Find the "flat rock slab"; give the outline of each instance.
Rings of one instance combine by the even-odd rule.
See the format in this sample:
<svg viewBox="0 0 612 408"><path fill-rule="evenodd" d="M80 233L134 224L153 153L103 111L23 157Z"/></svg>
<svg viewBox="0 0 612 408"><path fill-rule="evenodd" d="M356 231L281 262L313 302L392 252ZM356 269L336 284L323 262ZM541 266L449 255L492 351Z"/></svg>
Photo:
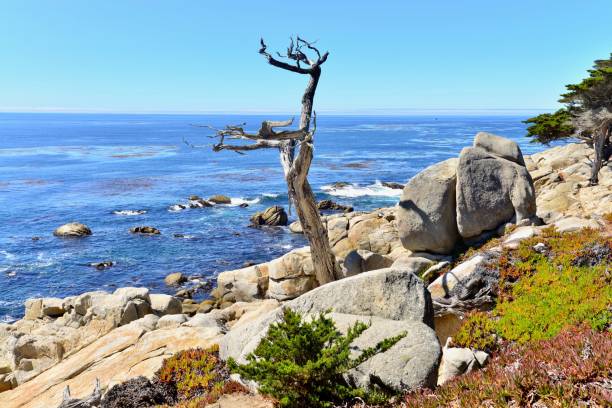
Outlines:
<svg viewBox="0 0 612 408"><path fill-rule="evenodd" d="M70 386L72 398L82 398L91 393L96 379L100 380L102 388L108 387L127 379L141 375L151 377L160 366L162 361L177 351L195 347L207 347L219 341L218 330L207 328L203 329L184 327L168 330L158 330L146 333L139 325L130 324L116 329L29 381L12 390L0 393L0 407L48 408L57 406L61 403L64 387Z"/></svg>

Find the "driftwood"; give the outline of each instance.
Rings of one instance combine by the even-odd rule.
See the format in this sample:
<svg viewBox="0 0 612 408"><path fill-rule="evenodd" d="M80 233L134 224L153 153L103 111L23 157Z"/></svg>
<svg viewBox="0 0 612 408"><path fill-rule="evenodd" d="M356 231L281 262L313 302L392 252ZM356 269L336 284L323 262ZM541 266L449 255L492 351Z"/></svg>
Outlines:
<svg viewBox="0 0 612 408"><path fill-rule="evenodd" d="M305 235L309 241L315 274L320 285L340 278L339 267L331 250L326 232L319 214L314 194L307 179L308 172L313 158L313 146L316 127L316 115L313 111L313 103L316 90L321 73L321 66L328 58L329 52L322 53L311 43L299 37L291 40L285 55L278 54L279 57L289 60L288 62L277 59L270 54L262 38L259 52L272 66L300 74L309 75L309 81L302 98L301 116L298 130L275 130L293 125L293 119L282 121L264 121L256 133L245 132L244 124L227 126L222 129L213 129L217 132L213 137L218 138L218 142L212 146L214 151L228 150L240 153L266 148L278 148L288 188L289 201L294 205ZM235 144L231 141L240 141L240 144ZM296 156L296 148L300 148Z"/></svg>
<svg viewBox="0 0 612 408"><path fill-rule="evenodd" d="M68 385L64 390L62 403L57 408L95 408L99 406L102 397L102 393L99 379L96 379L95 386L93 392L88 396L82 399L77 399L71 398L70 393L70 389Z"/></svg>
<svg viewBox="0 0 612 408"><path fill-rule="evenodd" d="M459 316L463 316L467 312L474 310L489 310L495 303L494 298L488 295L484 295L473 299L461 300L455 297L433 300L434 316L438 317L451 314Z"/></svg>

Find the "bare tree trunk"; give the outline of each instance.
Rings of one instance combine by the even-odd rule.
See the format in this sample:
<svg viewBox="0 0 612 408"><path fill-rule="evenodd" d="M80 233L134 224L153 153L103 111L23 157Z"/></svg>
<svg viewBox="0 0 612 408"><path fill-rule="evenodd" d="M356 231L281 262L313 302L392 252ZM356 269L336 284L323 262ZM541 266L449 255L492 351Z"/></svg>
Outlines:
<svg viewBox="0 0 612 408"><path fill-rule="evenodd" d="M310 132L310 125L313 114L313 102L321 72L321 65L327 60L329 53L321 54L313 44L297 37L295 41L292 37L286 56L276 53L282 58L286 58L295 63L290 63L276 59L267 50L267 46L262 38L260 42L261 46L259 53L264 56L271 65L292 72L309 76L309 81L302 98L300 125L299 130L274 132L274 128L290 126L293 121L264 121L257 134L245 132L243 125L226 126L225 129L216 129L219 142L213 146L213 151L232 150L240 153L265 148L278 148L280 152L280 160L283 167L288 188L290 204L293 202L305 236L309 241L313 266L319 286L340 278L340 270L330 246L327 233L320 216L314 194L307 180L308 173L313 157L313 140L314 130ZM253 143L244 145L236 145L225 143L226 136L229 140L242 139ZM305 52L316 53L316 58L310 58ZM298 144L300 150L295 154ZM316 126L316 115L313 122Z"/></svg>
<svg viewBox="0 0 612 408"><path fill-rule="evenodd" d="M298 159L293 165L295 171L286 175L288 185L304 234L309 242L313 264L318 283L322 285L340 278L339 267L330 246L327 233L321 219L314 194L307 179L308 172L313 158L313 149L312 140L304 140L301 144ZM300 121L300 128L306 131L309 130L312 114L314 98L321 71L317 66L310 74L310 79L302 99L302 107Z"/></svg>
<svg viewBox="0 0 612 408"><path fill-rule="evenodd" d="M592 164L591 172L590 185L597 185L599 180L598 179L598 174L602 167L604 160L606 160L609 153L607 147L607 142L610 135L610 128L606 128L597 133L593 136L593 140L594 158Z"/></svg>

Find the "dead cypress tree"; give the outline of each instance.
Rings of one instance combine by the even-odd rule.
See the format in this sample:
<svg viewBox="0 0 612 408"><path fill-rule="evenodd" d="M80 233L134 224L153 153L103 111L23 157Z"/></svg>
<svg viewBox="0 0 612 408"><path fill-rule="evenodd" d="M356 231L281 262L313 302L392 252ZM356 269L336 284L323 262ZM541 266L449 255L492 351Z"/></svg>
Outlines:
<svg viewBox="0 0 612 408"><path fill-rule="evenodd" d="M321 73L321 67L327 60L329 52L321 53L314 44L299 37L292 38L285 54L276 53L280 59L275 58L267 50L267 46L262 38L259 52L272 66L302 75L307 75L309 80L301 100L301 114L298 130L276 130L276 128L285 128L293 125L293 119L282 121L263 121L259 130L255 133L250 133L245 130L244 125L229 125L222 129L215 129L218 142L213 147L214 151L230 150L242 154L247 151L268 148L279 149L280 158L288 188L290 204L293 203L304 233L309 242L314 269L319 286L340 278L338 265L329 243L327 233L320 216L314 194L307 178L313 156L314 135L316 131L316 115L313 111L314 98Z"/></svg>

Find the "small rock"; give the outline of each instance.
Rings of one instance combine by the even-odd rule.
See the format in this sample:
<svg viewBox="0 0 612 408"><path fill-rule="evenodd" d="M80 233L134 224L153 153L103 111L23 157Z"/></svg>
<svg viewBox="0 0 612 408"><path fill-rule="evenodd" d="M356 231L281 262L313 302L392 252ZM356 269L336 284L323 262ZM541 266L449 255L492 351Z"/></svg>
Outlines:
<svg viewBox="0 0 612 408"><path fill-rule="evenodd" d="M182 313L182 304L179 299L169 295L163 294L151 294L150 297L151 304L151 308L156 315L160 315L177 314Z"/></svg>
<svg viewBox="0 0 612 408"><path fill-rule="evenodd" d="M534 251L535 251L539 253L545 253L547 249L547 247L544 243L540 242L533 246Z"/></svg>
<svg viewBox="0 0 612 408"><path fill-rule="evenodd" d="M89 263L89 266L95 267L97 270L101 270L109 268L115 265L113 261L103 261L101 262L97 262Z"/></svg>
<svg viewBox="0 0 612 408"><path fill-rule="evenodd" d="M216 204L231 204L231 198L227 196L223 195L215 195L211 197L207 200Z"/></svg>
<svg viewBox="0 0 612 408"><path fill-rule="evenodd" d="M176 297L187 299L191 299L193 295L194 290L192 289L182 289L178 291L175 294Z"/></svg>
<svg viewBox="0 0 612 408"><path fill-rule="evenodd" d="M180 272L176 272L170 274L165 277L164 281L167 286L177 286L187 281L187 278Z"/></svg>
<svg viewBox="0 0 612 408"><path fill-rule="evenodd" d="M206 300L201 303L200 304L198 308L197 313L207 313L214 309L215 302L211 300Z"/></svg>
<svg viewBox="0 0 612 408"><path fill-rule="evenodd" d="M257 226L265 225L270 226L286 226L288 222L288 218L286 213L283 207L279 206L274 206L266 209L265 211L257 213L250 218L251 223Z"/></svg>
<svg viewBox="0 0 612 408"><path fill-rule="evenodd" d="M245 208L249 206L249 204L247 203L242 203L238 206L241 208Z"/></svg>
<svg viewBox="0 0 612 408"><path fill-rule="evenodd" d="M404 187L404 185L396 182L382 182L381 184L385 187L393 189L397 189L402 190Z"/></svg>
<svg viewBox="0 0 612 408"><path fill-rule="evenodd" d="M289 225L289 228L290 232L298 234L303 234L303 230L301 224L299 220L297 220Z"/></svg>
<svg viewBox="0 0 612 408"><path fill-rule="evenodd" d="M65 312L63 305L63 299L57 298L42 298L42 315L52 317L57 317L63 315Z"/></svg>
<svg viewBox="0 0 612 408"><path fill-rule="evenodd" d="M69 223L61 226L56 229L53 234L59 237L81 237L91 235L92 231L85 225L80 223Z"/></svg>
<svg viewBox="0 0 612 408"><path fill-rule="evenodd" d="M131 233L145 234L154 235L158 235L162 233L156 228L149 226L139 226L130 228Z"/></svg>
<svg viewBox="0 0 612 408"><path fill-rule="evenodd" d="M353 207L340 204L336 203L331 200L322 200L317 204L317 208L320 210L337 211L342 211L346 213L351 212L353 211Z"/></svg>
<svg viewBox="0 0 612 408"><path fill-rule="evenodd" d="M31 238L33 242L34 241L39 241L41 238L37 236L35 236Z"/></svg>
<svg viewBox="0 0 612 408"><path fill-rule="evenodd" d="M172 315L167 315L163 316L158 320L157 325L157 329L175 328L180 326L180 325L188 320L184 314L174 314Z"/></svg>
<svg viewBox="0 0 612 408"><path fill-rule="evenodd" d="M195 315L199 308L199 304L193 303L183 302L182 307L182 313L191 316Z"/></svg>
<svg viewBox="0 0 612 408"><path fill-rule="evenodd" d="M202 201L194 201L190 202L189 207L190 208L203 208L212 207L212 204L204 200L200 200Z"/></svg>
<svg viewBox="0 0 612 408"><path fill-rule="evenodd" d="M351 186L351 183L341 181L339 182L335 182L332 184L331 185L332 188L337 189L345 188L346 187Z"/></svg>
<svg viewBox="0 0 612 408"><path fill-rule="evenodd" d="M25 320L34 320L42 317L42 298L37 298L35 299L30 299L26 300L25 305Z"/></svg>

